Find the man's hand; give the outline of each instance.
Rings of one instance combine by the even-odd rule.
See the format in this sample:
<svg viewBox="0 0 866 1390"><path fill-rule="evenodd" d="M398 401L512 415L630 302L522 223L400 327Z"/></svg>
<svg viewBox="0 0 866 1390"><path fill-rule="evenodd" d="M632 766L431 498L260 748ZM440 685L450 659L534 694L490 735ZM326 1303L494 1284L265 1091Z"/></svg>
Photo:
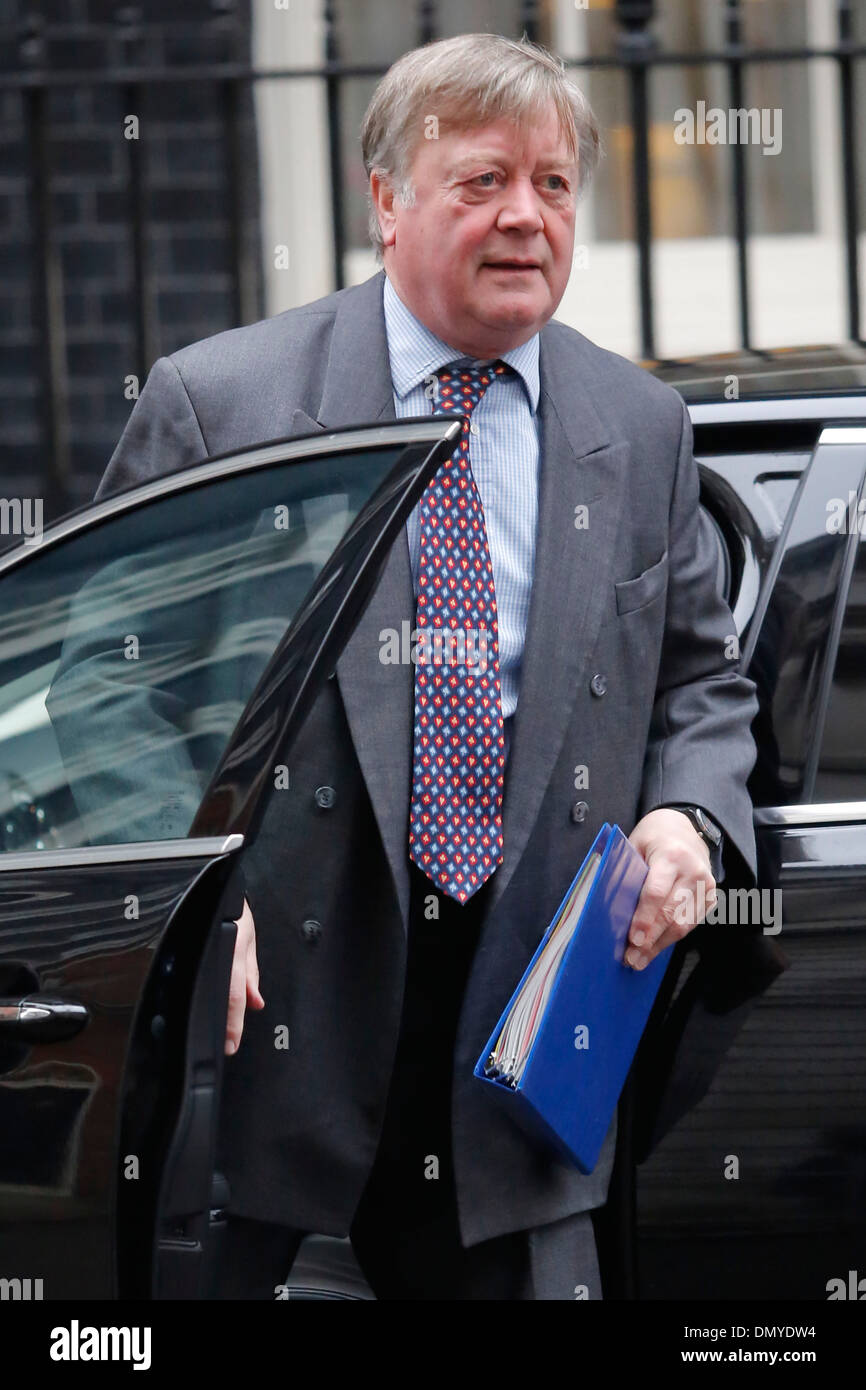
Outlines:
<svg viewBox="0 0 866 1390"><path fill-rule="evenodd" d="M227 1056L236 1052L242 1035L245 1010L247 1005L257 1009L264 1008L265 1002L259 991L259 975L256 952L254 918L245 898L242 915L237 921L238 930L234 952L229 995L225 1049Z"/></svg>
<svg viewBox="0 0 866 1390"><path fill-rule="evenodd" d="M697 923L699 883L703 881L707 913L717 901L716 886L711 870L708 848L687 817L672 808L660 808L645 815L633 829L628 841L641 853L649 868L629 930L629 944L624 958L626 963L641 970L661 951L684 938Z"/></svg>

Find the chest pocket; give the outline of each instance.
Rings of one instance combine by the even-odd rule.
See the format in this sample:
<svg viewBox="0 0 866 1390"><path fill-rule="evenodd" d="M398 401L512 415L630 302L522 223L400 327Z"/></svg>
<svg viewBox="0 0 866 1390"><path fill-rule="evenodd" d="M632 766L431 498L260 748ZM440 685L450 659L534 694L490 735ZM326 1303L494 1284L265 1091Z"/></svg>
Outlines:
<svg viewBox="0 0 866 1390"><path fill-rule="evenodd" d="M617 612L620 616L644 607L665 591L667 585L669 561L666 548L659 560L636 577L615 583L616 602Z"/></svg>

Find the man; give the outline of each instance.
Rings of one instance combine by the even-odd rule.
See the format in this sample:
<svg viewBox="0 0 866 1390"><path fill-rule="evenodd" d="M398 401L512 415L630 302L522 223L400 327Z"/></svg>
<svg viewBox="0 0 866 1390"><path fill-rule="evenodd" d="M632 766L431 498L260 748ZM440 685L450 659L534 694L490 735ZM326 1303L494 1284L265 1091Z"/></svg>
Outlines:
<svg viewBox="0 0 866 1390"><path fill-rule="evenodd" d="M616 1138L615 1119L593 1174L582 1175L545 1152L492 1103L471 1068L602 821L619 822L650 868L630 930L629 964L637 969L688 932L683 893L712 900L723 872L754 882L755 849L746 780L753 763L754 689L732 658L733 618L716 591L713 545L700 513L688 415L677 393L553 319L571 271L576 200L597 161L598 133L587 103L554 57L529 43L481 33L435 43L403 56L377 87L362 128L373 237L385 269L364 284L266 321L195 344L156 364L100 487L103 493L259 440L444 409L468 416L460 445L415 509L367 610L291 755L296 787L334 786L344 835L338 844L302 799L272 806L244 861L250 900L239 923L227 1037L220 1157L232 1189L229 1241L218 1296L272 1297L305 1231L349 1235L379 1298L562 1298L602 1296L590 1214L606 1201ZM382 634L407 620L430 632L449 620L486 638L484 670L429 661L405 668L381 660ZM294 925L316 918L328 943L314 964ZM288 1021L298 1050L274 1056L272 1026Z"/></svg>

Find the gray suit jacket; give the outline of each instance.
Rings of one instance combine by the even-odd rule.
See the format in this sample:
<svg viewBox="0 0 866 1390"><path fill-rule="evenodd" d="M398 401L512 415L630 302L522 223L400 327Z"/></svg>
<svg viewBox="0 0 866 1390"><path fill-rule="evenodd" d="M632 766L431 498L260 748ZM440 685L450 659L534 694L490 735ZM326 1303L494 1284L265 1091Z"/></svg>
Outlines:
<svg viewBox="0 0 866 1390"><path fill-rule="evenodd" d="M724 829L727 878L747 885L755 882L755 845L746 782L756 754L749 727L757 707L752 684L725 653L734 620L716 592L714 544L698 508L699 488L688 415L678 393L554 319L540 334L542 458L535 576L504 800L504 861L496 873L463 1005L454 1060L453 1139L461 1231L467 1244L599 1206L607 1196L615 1143L615 1119L594 1173L586 1177L543 1152L513 1124L472 1076L471 1068L602 821L617 822L627 835L640 817L662 802L700 803ZM405 530L393 548L375 594L290 755L293 795L274 797L243 865L256 918L264 1011L248 1015L240 1051L226 1065L219 1151L236 1213L345 1236L375 1153L399 1023L409 900L407 833L411 774L414 667L379 662L379 633L414 618L414 600ZM395 418L379 273L363 284L267 320L195 343L155 364L100 486L98 497L254 442ZM312 792L325 782L338 790L334 811L317 809ZM322 937L313 948L299 927L310 916L322 922ZM288 1023L292 1048L275 1050L273 1029ZM589 768L589 789L574 790L577 765ZM588 507L588 528L574 525L580 505Z"/></svg>

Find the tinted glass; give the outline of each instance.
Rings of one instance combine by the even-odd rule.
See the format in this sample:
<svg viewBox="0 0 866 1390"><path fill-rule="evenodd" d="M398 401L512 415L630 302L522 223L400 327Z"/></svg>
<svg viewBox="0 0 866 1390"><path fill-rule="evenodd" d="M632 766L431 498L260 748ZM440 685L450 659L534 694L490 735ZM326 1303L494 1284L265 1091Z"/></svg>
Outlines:
<svg viewBox="0 0 866 1390"><path fill-rule="evenodd" d="M835 663L815 781L814 800L820 802L866 800L866 547L862 533L858 535L855 559Z"/></svg>
<svg viewBox="0 0 866 1390"><path fill-rule="evenodd" d="M0 853L181 837L187 835L203 794L248 699L303 598L348 527L404 451L402 443L390 447L270 464L154 500L31 554L0 579Z"/></svg>
<svg viewBox="0 0 866 1390"><path fill-rule="evenodd" d="M748 784L754 806L788 805L816 799L811 784L816 744L820 736L821 692L839 591L844 582L848 536L831 522L837 503L858 489L863 475L863 449L858 446L839 445L819 447L811 463L791 517L783 553L762 620L747 674L756 683L759 708L752 730L757 746L757 760Z"/></svg>

